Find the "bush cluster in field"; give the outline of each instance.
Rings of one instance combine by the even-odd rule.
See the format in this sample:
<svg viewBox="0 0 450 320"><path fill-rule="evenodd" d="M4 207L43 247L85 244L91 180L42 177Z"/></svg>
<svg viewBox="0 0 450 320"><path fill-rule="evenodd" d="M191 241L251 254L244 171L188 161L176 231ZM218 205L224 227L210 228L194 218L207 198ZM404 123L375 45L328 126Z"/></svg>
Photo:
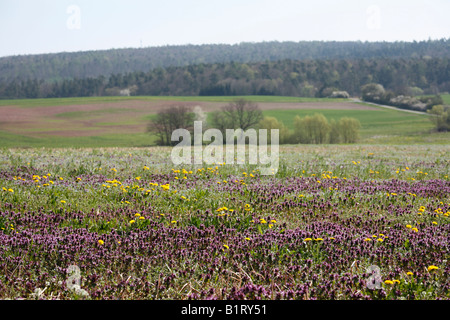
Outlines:
<svg viewBox="0 0 450 320"><path fill-rule="evenodd" d="M176 168L170 165L170 148L49 150L44 149L4 150L0 153L0 270L0 298L47 299L390 299L445 299L449 298L450 164L448 146L313 146L281 147L280 169L272 176L262 176L256 166L219 164ZM70 282L74 275L67 273L69 266L79 267L79 291ZM379 279L367 270L371 265L380 268ZM376 288L369 286L375 280Z"/></svg>

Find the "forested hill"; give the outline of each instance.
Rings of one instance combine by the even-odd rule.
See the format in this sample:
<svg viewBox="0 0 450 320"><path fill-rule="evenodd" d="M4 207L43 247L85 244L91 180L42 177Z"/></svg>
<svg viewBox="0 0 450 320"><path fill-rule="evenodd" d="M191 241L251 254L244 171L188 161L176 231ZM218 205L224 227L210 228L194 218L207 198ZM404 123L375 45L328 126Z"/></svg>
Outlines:
<svg viewBox="0 0 450 320"><path fill-rule="evenodd" d="M450 92L450 58L424 58L396 59L381 58L375 59L297 60L286 60L246 63L231 62L227 63L200 64L178 67L157 68L147 72L134 72L113 74L107 78L103 76L81 79L66 79L50 83L36 80L14 81L8 84L0 82L0 98L34 98L121 95L125 94L136 95L162 95L185 96L210 95L216 96L231 95L269 95L315 97L327 97L334 91L347 91L351 96L360 95L362 86L371 83L378 83L390 92L390 96L403 95L437 94L441 92Z"/></svg>
<svg viewBox="0 0 450 320"><path fill-rule="evenodd" d="M231 62L246 63L287 60L324 60L347 59L390 59L435 58L450 57L450 39L442 39L417 42L325 42L319 41L242 43L234 45L219 44L203 45L187 45L121 49L49 54L11 56L0 58L0 82L6 83L36 79L48 82L53 80L94 78L102 76L107 78L112 74L120 74L132 72L148 72L157 68L162 68L204 64L227 63Z"/></svg>

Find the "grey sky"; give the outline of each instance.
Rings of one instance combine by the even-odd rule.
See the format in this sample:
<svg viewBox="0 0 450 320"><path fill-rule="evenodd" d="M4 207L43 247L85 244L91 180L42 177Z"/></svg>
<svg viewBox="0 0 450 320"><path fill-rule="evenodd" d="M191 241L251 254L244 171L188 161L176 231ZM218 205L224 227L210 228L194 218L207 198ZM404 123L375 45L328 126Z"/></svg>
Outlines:
<svg viewBox="0 0 450 320"><path fill-rule="evenodd" d="M450 38L450 0L358 0L313 0L309 1L279 0L230 0L226 1L206 0L173 0L155 1L133 0L122 1L116 0L0 0L0 56L68 51L80 51L132 47L189 44L257 42L263 41L344 40L379 41L406 41Z"/></svg>

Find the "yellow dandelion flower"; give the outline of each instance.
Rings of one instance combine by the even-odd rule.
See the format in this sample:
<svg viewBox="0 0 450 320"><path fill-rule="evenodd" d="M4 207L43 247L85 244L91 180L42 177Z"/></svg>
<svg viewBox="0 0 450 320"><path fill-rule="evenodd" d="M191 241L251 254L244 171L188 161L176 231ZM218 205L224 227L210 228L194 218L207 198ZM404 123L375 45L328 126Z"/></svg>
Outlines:
<svg viewBox="0 0 450 320"><path fill-rule="evenodd" d="M414 274L411 272L407 272L407 275L412 276Z"/></svg>
<svg viewBox="0 0 450 320"><path fill-rule="evenodd" d="M229 246L225 244L223 246L227 249L229 249Z"/></svg>
<svg viewBox="0 0 450 320"><path fill-rule="evenodd" d="M412 228L412 226L410 225L406 225L406 228Z"/></svg>
<svg viewBox="0 0 450 320"><path fill-rule="evenodd" d="M311 241L313 239L311 238L305 238L304 241Z"/></svg>
<svg viewBox="0 0 450 320"><path fill-rule="evenodd" d="M65 204L67 202L64 200L59 201L62 203L60 204Z"/></svg>
<svg viewBox="0 0 450 320"><path fill-rule="evenodd" d="M141 215L138 213L137 212L134 216L136 217L140 217Z"/></svg>
<svg viewBox="0 0 450 320"><path fill-rule="evenodd" d="M99 241L98 239L98 243L101 245L105 244L104 243L104 241L100 239Z"/></svg>
<svg viewBox="0 0 450 320"><path fill-rule="evenodd" d="M135 223L135 220L130 220L129 223L131 224Z"/></svg>
<svg viewBox="0 0 450 320"><path fill-rule="evenodd" d="M419 229L415 228L410 229L415 232L418 232L418 230Z"/></svg>
<svg viewBox="0 0 450 320"><path fill-rule="evenodd" d="M431 265L427 268L429 270L427 271L438 270L439 268L437 266Z"/></svg>
<svg viewBox="0 0 450 320"><path fill-rule="evenodd" d="M393 285L395 283L393 281L389 280L385 280L384 283L389 285Z"/></svg>

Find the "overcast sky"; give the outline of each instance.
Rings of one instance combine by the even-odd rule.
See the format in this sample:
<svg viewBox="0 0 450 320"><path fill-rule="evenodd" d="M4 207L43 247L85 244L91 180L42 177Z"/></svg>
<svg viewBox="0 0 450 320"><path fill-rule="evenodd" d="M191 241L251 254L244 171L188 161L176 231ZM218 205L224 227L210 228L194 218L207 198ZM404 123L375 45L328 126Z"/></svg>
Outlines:
<svg viewBox="0 0 450 320"><path fill-rule="evenodd" d="M105 49L190 44L211 44L222 43L233 44L242 42L319 40L404 41L450 38L450 0L312 0L308 1L294 0L219 0L154 0L0 0L0 56L26 54L80 51Z"/></svg>

